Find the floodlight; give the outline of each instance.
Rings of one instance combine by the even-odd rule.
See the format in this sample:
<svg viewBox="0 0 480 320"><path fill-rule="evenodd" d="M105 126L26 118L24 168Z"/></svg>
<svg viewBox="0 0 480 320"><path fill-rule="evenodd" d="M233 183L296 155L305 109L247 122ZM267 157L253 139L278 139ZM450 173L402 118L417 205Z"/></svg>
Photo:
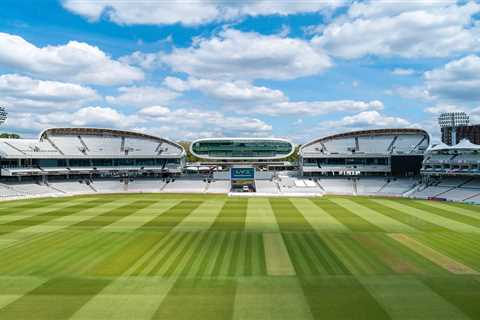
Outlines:
<svg viewBox="0 0 480 320"><path fill-rule="evenodd" d="M457 143L456 142L456 128L461 126L465 126L469 125L469 116L464 112L450 112L446 113L442 113L439 117L438 122L441 128L451 128L451 139L452 145Z"/></svg>
<svg viewBox="0 0 480 320"><path fill-rule="evenodd" d="M7 119L8 114L5 108L4 107L0 107L0 125L4 123Z"/></svg>
<svg viewBox="0 0 480 320"><path fill-rule="evenodd" d="M443 128L448 127L452 127L464 126L469 125L469 116L464 112L451 112L447 113L443 113L439 116L438 121L439 125Z"/></svg>

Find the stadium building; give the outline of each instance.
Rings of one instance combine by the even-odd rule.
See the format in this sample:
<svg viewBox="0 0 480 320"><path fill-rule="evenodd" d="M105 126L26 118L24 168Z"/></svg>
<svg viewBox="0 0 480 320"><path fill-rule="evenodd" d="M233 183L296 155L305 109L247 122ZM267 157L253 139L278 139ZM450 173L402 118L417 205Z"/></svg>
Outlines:
<svg viewBox="0 0 480 320"><path fill-rule="evenodd" d="M232 190L247 188L252 191L256 191L256 185L255 181L264 180L273 180L273 170L286 170L296 168L293 164L282 160L292 155L295 151L295 147L293 143L285 139L273 138L207 138L193 141L189 148L193 156L202 159L201 165L216 169L212 177L216 180L230 180Z"/></svg>
<svg viewBox="0 0 480 320"><path fill-rule="evenodd" d="M119 176L146 175L176 175L181 174L185 161L185 150L179 145L169 140L141 133L107 129L85 128L54 128L43 131L38 139L0 139L0 164L2 177L11 177L19 180L40 177L45 181L52 177L65 178Z"/></svg>
<svg viewBox="0 0 480 320"><path fill-rule="evenodd" d="M442 143L431 148L426 152L421 172L422 172L424 183L411 196L417 198L471 202L480 203L480 145L474 144L465 139L452 147Z"/></svg>
<svg viewBox="0 0 480 320"><path fill-rule="evenodd" d="M305 176L340 175L356 175L413 176L419 174L422 164L424 151L429 147L430 141L429 135L426 131L418 129L381 129L379 130L371 130L357 131L333 135L317 139L304 145L300 149L300 163L301 173Z"/></svg>

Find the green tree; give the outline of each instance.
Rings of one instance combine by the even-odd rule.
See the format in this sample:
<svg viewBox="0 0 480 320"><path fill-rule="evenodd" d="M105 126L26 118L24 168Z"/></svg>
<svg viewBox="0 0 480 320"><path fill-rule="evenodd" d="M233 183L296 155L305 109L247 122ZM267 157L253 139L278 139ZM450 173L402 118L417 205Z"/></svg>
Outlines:
<svg viewBox="0 0 480 320"><path fill-rule="evenodd" d="M0 133L0 138L18 139L22 138L20 136L20 135L13 133Z"/></svg>

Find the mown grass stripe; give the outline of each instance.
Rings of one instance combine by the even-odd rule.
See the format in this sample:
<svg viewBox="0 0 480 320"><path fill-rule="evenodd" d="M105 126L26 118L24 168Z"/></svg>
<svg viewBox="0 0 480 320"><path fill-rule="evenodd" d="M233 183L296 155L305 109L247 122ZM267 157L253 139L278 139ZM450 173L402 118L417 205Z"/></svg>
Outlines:
<svg viewBox="0 0 480 320"><path fill-rule="evenodd" d="M480 314L480 281L475 281L475 277L465 276L460 277L426 277L422 280L427 286L457 308L471 319L478 319Z"/></svg>
<svg viewBox="0 0 480 320"><path fill-rule="evenodd" d="M311 199L303 198L299 198L295 199L290 200L292 203L314 229L318 231L345 232L350 232L349 228L333 217L320 207L313 203Z"/></svg>
<svg viewBox="0 0 480 320"><path fill-rule="evenodd" d="M237 278L237 287L233 319L236 320L255 320L259 319L266 320L311 320L313 319L298 281L295 277L275 277L247 278Z"/></svg>
<svg viewBox="0 0 480 320"><path fill-rule="evenodd" d="M325 266L325 268L330 274L334 275L341 274L346 275L351 274L341 261L325 242L318 235L313 233L310 233L306 235L309 244L311 248L314 253L318 258Z"/></svg>
<svg viewBox="0 0 480 320"><path fill-rule="evenodd" d="M438 207L433 207L428 205L424 202L410 201L407 205L438 215L442 217L473 226L479 228L480 228L480 214L475 218L461 214L457 212L453 212L450 210L446 210L442 208Z"/></svg>
<svg viewBox="0 0 480 320"><path fill-rule="evenodd" d="M142 256L134 263L132 265L122 276L139 276L146 275L144 271L151 263L153 259L157 256L157 252L159 252L163 246L168 245L173 239L176 234L168 233L162 233L163 237L149 250Z"/></svg>
<svg viewBox="0 0 480 320"><path fill-rule="evenodd" d="M80 246L84 248L83 250L70 250L66 252L61 252L45 260L45 263L42 268L35 274L47 276L57 275L62 276L79 276L79 270L82 266L87 264L94 259L94 255L102 253L102 249L107 249L106 253L113 249L117 246L122 245L125 240L123 239L118 239L117 237L100 235L92 235L89 240L85 239L85 242L81 242Z"/></svg>
<svg viewBox="0 0 480 320"><path fill-rule="evenodd" d="M212 225L220 213L224 205L225 201L221 200L213 199L215 200L207 200L194 210L173 229L174 232L179 231L201 231L208 230Z"/></svg>
<svg viewBox="0 0 480 320"><path fill-rule="evenodd" d="M344 208L333 201L325 198L326 199L316 199L312 201L320 208L342 223L352 231L369 232L383 232L383 229L376 225L369 222L368 221Z"/></svg>
<svg viewBox="0 0 480 320"><path fill-rule="evenodd" d="M391 274L392 270L375 255L364 247L357 241L353 237L351 234L318 234L335 253L339 259L347 268L352 274L359 275L370 275Z"/></svg>
<svg viewBox="0 0 480 320"><path fill-rule="evenodd" d="M20 276L16 277L8 276L0 276L0 309L4 307L18 299L19 299L29 292L44 284L48 280L45 278L34 277L28 276Z"/></svg>
<svg viewBox="0 0 480 320"><path fill-rule="evenodd" d="M476 206L468 205L468 208L464 207L466 204L456 203L445 203L437 201L422 201L418 200L417 202L427 206L431 206L433 208L438 208L450 212L462 215L479 220L480 220L480 206Z"/></svg>
<svg viewBox="0 0 480 320"><path fill-rule="evenodd" d="M417 278L406 276L395 276L383 277L370 276L357 278L382 306L393 320L397 320L410 319L414 320L431 319L468 319L462 312L448 301L439 295Z"/></svg>
<svg viewBox="0 0 480 320"><path fill-rule="evenodd" d="M435 250L428 246L423 244L415 239L404 234L390 234L390 238L391 237L416 252L452 273L457 274L479 274L478 272L467 266Z"/></svg>
<svg viewBox="0 0 480 320"><path fill-rule="evenodd" d="M140 210L150 206L152 203L151 201L137 200L130 200L129 202L119 207L113 208L110 210L99 215L72 225L68 228L92 228L99 229L116 222L126 217L131 215Z"/></svg>
<svg viewBox="0 0 480 320"><path fill-rule="evenodd" d="M289 199L285 198L273 198L269 200L279 227L282 232L287 231L313 231L312 227L305 218L292 203Z"/></svg>
<svg viewBox="0 0 480 320"><path fill-rule="evenodd" d="M229 198L225 203L220 212L213 223L210 228L212 230L220 230L243 231L245 227L247 212L248 199L242 198Z"/></svg>
<svg viewBox="0 0 480 320"><path fill-rule="evenodd" d="M299 278L306 300L315 319L390 319L389 316L377 301L359 282L355 277L347 276L338 276L334 277L319 277Z"/></svg>
<svg viewBox="0 0 480 320"><path fill-rule="evenodd" d="M239 263L240 249L242 238L242 237L241 233L235 233L233 238L234 244L232 248L232 255L230 261L229 259L228 275L231 276L235 276L239 267Z"/></svg>
<svg viewBox="0 0 480 320"><path fill-rule="evenodd" d="M146 207L140 209L135 212L120 219L102 228L103 231L124 232L129 232L133 231L148 222L167 211L179 202L178 200L167 200L159 202L154 202L150 205Z"/></svg>
<svg viewBox="0 0 480 320"><path fill-rule="evenodd" d="M119 249L103 259L100 263L93 267L90 272L96 276L104 276L108 277L113 276L120 276L134 263L154 246L163 236L163 234L151 233L142 233L134 236L124 245Z"/></svg>
<svg viewBox="0 0 480 320"><path fill-rule="evenodd" d="M197 208L202 204L202 201L193 201L187 200L183 201L172 207L162 214L149 221L139 228L140 230L157 229L163 231L168 231L174 228Z"/></svg>
<svg viewBox="0 0 480 320"><path fill-rule="evenodd" d="M236 283L232 280L210 279L206 280L198 279L179 279L162 302L156 312L151 319L169 320L194 319L200 320L223 319L231 319L233 315L234 301L236 293Z"/></svg>
<svg viewBox="0 0 480 320"><path fill-rule="evenodd" d="M267 274L266 271L266 260L265 262L266 257L264 253L265 252L264 247L263 237L261 233L258 233L254 234L254 249L253 253L255 258L254 260L253 267L253 275L256 276L264 276Z"/></svg>
<svg viewBox="0 0 480 320"><path fill-rule="evenodd" d="M9 261L9 264L0 264L0 272L3 274L9 274L17 272L21 266L29 266L37 263L42 259L47 259L49 255L54 254L56 250L72 245L81 240L81 235L78 234L58 233L47 241L33 243L26 248L13 252L7 251L5 256L0 255L0 258L5 259L4 261Z"/></svg>
<svg viewBox="0 0 480 320"><path fill-rule="evenodd" d="M357 215L371 224L377 226L381 229L387 232L414 232L418 230L406 224L402 223L398 221L369 208L349 199L345 198L334 198L330 201L332 201L349 211L353 214Z"/></svg>
<svg viewBox="0 0 480 320"><path fill-rule="evenodd" d="M156 251L150 254L148 259L145 259L141 265L137 267L137 269L130 274L135 276L144 275L150 275L151 271L157 264L159 260L163 257L163 253L167 250L178 241L182 234L168 234L164 237L165 241L160 241L161 243L160 245L155 247Z"/></svg>
<svg viewBox="0 0 480 320"><path fill-rule="evenodd" d="M177 274L181 276L187 276L190 271L195 261L199 258L201 249L205 246L205 242L208 238L209 234L208 232L201 232L198 239L196 239L194 245L192 245L182 261L175 270L172 271L172 274Z"/></svg>
<svg viewBox="0 0 480 320"><path fill-rule="evenodd" d="M221 273L222 267L225 263L227 252L234 234L230 232L229 232L225 234L225 237L221 243L221 247L220 248L217 256L215 260L215 264L211 274L214 276L219 276Z"/></svg>
<svg viewBox="0 0 480 320"><path fill-rule="evenodd" d="M386 206L386 205L374 201L370 198L364 198L360 197L351 200L363 205L364 206L376 211L393 219L395 219L420 231L448 231L448 229L439 225L430 222L425 220L418 216L412 215L407 214L400 210Z"/></svg>
<svg viewBox="0 0 480 320"><path fill-rule="evenodd" d="M266 264L268 275L273 276L286 276L295 275L295 269L290 259L287 248L282 237L280 233L264 233L263 238Z"/></svg>
<svg viewBox="0 0 480 320"><path fill-rule="evenodd" d="M171 276L175 270L179 267L180 262L184 259L188 252L192 247L200 233L188 233L186 239L182 241L182 243L177 247L175 251L171 253L171 254L163 265L156 274L165 277Z"/></svg>
<svg viewBox="0 0 480 320"><path fill-rule="evenodd" d="M399 210L407 214L420 217L422 219L453 231L461 232L465 232L480 233L480 229L467 224L458 222L454 220L445 218L436 214L407 205L404 201L398 200L374 199L371 200L391 208Z"/></svg>
<svg viewBox="0 0 480 320"><path fill-rule="evenodd" d="M248 201L247 214L245 228L246 231L259 232L278 232L279 228L274 214L269 201L265 198L249 198Z"/></svg>
<svg viewBox="0 0 480 320"><path fill-rule="evenodd" d="M114 319L119 320L144 319L150 319L155 313L165 297L173 286L175 281L170 279L158 278L123 278L118 278L91 299L70 318L70 320Z"/></svg>
<svg viewBox="0 0 480 320"><path fill-rule="evenodd" d="M223 245L226 240L225 240L229 233L221 232L210 232L210 236L205 243L202 249L201 254L199 254L198 259L195 263L189 275L194 276L200 277L204 276L208 276L207 271L208 264L212 262L215 265L218 258L218 253L215 253L215 248L219 242ZM212 267L212 271L216 268Z"/></svg>
<svg viewBox="0 0 480 320"><path fill-rule="evenodd" d="M0 319L4 320L15 319L33 319L38 320L63 319L67 319L71 316L93 297L109 284L109 280L98 279L60 278L49 280L0 310Z"/></svg>
<svg viewBox="0 0 480 320"><path fill-rule="evenodd" d="M35 216L9 222L0 225L1 234L12 233L33 226L49 222L60 217L64 217L68 215L72 215L81 211L93 208L99 205L98 199L85 202L68 206L63 208L57 209L36 215ZM106 200L100 203L105 203L113 201L111 200Z"/></svg>
<svg viewBox="0 0 480 320"><path fill-rule="evenodd" d="M150 271L149 274L150 276L157 275L162 267L165 265L168 260L175 252L179 247L184 245L186 240L190 237L190 233L181 233L179 237L172 244L169 248L165 248L165 249L161 251L159 259Z"/></svg>
<svg viewBox="0 0 480 320"><path fill-rule="evenodd" d="M464 236L453 233L441 233L443 234L427 235L420 234L414 236L415 239L442 253L447 255L479 271L480 271L480 246L464 239L469 235Z"/></svg>

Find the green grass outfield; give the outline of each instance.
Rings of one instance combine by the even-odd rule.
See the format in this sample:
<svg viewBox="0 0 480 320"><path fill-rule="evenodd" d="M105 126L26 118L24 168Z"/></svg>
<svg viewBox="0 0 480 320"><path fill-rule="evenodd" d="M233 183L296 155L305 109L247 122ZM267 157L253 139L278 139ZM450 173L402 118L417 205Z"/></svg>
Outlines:
<svg viewBox="0 0 480 320"><path fill-rule="evenodd" d="M214 195L141 195L129 194L26 200L0 203L0 319L163 319L276 319L449 319L480 319L480 207L460 204L381 198L346 197L300 198L249 198Z"/></svg>

